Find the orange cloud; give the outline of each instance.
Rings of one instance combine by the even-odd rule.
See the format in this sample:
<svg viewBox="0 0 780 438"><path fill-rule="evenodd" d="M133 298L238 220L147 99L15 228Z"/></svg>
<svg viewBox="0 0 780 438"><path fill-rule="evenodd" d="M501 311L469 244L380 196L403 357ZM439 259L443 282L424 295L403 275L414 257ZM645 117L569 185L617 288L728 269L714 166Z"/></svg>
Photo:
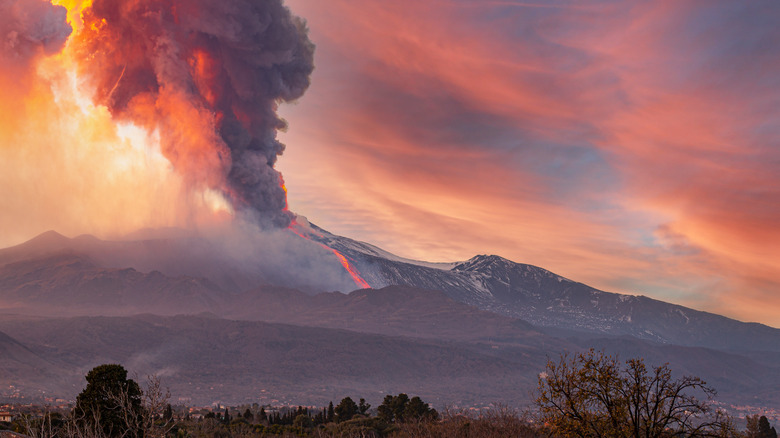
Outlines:
<svg viewBox="0 0 780 438"><path fill-rule="evenodd" d="M432 260L465 259L477 253L495 253L609 290L644 294L777 326L780 232L779 104L780 9L775 2L696 2L607 3L539 5L504 1L349 1L290 0L293 11L307 18L318 56L311 89L299 104L282 109L291 126L283 140L291 145L278 165L285 173L291 208L334 232L371 241L403 256ZM274 114L279 101L297 99L308 84L309 63L288 78L285 68L258 79L245 61L272 67L295 61L291 48L255 57L233 56L233 75L224 74L225 60L204 50L206 42L186 39L188 81L147 84L149 61L134 45L95 54L105 21L98 15L80 14L92 1L60 0L76 33L62 51L69 33L63 9L29 0L25 20L0 18L0 27L16 37L2 47L0 77L0 167L2 244L14 243L51 227L66 234L120 235L142 227L187 226L223 220L232 200L268 194L272 210L284 207L278 174L270 170L284 147L273 136L286 124ZM237 170L221 136L226 117L238 140L267 142L268 150L247 159L260 166ZM261 110L254 107L259 91L234 84L280 83L282 77L291 80ZM100 76L78 66L86 60L102 63ZM312 48L303 37L295 47L309 62ZM289 31L301 37L304 27L292 18ZM230 190L240 182L249 184L243 196ZM219 98L229 85L236 100ZM125 78L139 74L132 93ZM114 111L90 103L92 95ZM269 193L253 190L271 181ZM209 8L225 7L223 3L203 2Z"/></svg>
<svg viewBox="0 0 780 438"><path fill-rule="evenodd" d="M30 24L30 36L24 37L24 29L14 32L29 46L0 53L5 62L0 70L0 84L4 91L0 97L0 187L4 188L0 202L0 227L4 231L0 239L1 246L18 243L48 229L54 229L69 236L87 233L108 237L124 234L146 227L191 226L220 220L213 213L214 201L203 193L191 191L179 175L173 172L170 162L161 155L159 136L128 123L118 125L105 108L91 104L88 88L78 80L70 46L62 48L70 28L65 22L65 10L41 1L44 6L34 6L42 21ZM61 37L58 44L41 34L42 30ZM27 10L25 20L35 20L36 15ZM35 2L18 2L18 5L36 5Z"/></svg>
<svg viewBox="0 0 780 438"><path fill-rule="evenodd" d="M705 13L697 2L657 2L642 4L596 4L542 8L510 2L395 2L365 1L358 7L349 2L293 0L290 7L308 19L319 57L311 91L299 106L285 110L292 127L286 141L307 146L306 151L291 149L283 165L293 207L329 229L368 240L407 256L428 259L463 259L477 252L492 252L541 266L605 289L644 294L778 326L778 238L780 179L777 120L778 32L771 19L780 17L777 5L765 1L753 4L709 3Z"/></svg>

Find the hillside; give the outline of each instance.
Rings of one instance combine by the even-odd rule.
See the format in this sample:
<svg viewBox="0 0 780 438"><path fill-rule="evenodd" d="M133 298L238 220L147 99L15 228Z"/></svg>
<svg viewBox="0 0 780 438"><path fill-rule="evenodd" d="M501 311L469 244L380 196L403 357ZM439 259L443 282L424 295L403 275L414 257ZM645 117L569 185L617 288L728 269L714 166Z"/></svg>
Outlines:
<svg viewBox="0 0 780 438"><path fill-rule="evenodd" d="M300 403L320 403L350 394L379 399L388 392L412 391L441 404L525 403L548 359L565 352L596 347L624 358L642 356L652 365L669 362L674 371L701 376L717 387L724 402L777 406L773 393L780 389L780 338L776 328L742 322L646 298L599 291L537 267L515 263L495 256L478 256L462 263L440 264L404 260L382 250L313 228L312 242L289 232L284 238L306 251L323 243L345 254L374 288L343 293L291 287L322 275L335 280L346 274L337 260L312 258L301 260L333 262L338 274L332 276L327 264L303 264L286 273L274 273L281 265L277 261L261 270L252 269L268 259L240 259L224 245L196 236L166 232L163 236L143 235L144 240L104 241L86 235L71 239L49 232L24 244L0 251L0 307L7 313L0 318L0 330L10 337L0 339L8 352L0 370L32 391L58 391L69 398L79 391L85 371L98 364L119 361L141 376L156 372L169 379L170 389L185 399L201 402L288 399ZM282 280L308 269L307 277L288 283Z"/></svg>
<svg viewBox="0 0 780 438"><path fill-rule="evenodd" d="M340 330L258 322L233 321L201 316L163 317L143 315L132 317L90 317L55 319L2 318L0 329L7 330L27 344L34 353L48 358L60 368L74 388L81 388L84 373L96 365L104 363L121 363L137 375L159 374L177 397L189 398L192 403L207 404L217 400L228 402L287 400L297 403L325 403L349 394L379 401L386 393L413 392L440 404L449 403L466 405L501 401L505 403L521 404L528 401L528 391L535 383L535 376L544 366L544 356L540 353L522 360L498 357L477 347L438 341L383 336ZM78 392L69 391L70 398Z"/></svg>

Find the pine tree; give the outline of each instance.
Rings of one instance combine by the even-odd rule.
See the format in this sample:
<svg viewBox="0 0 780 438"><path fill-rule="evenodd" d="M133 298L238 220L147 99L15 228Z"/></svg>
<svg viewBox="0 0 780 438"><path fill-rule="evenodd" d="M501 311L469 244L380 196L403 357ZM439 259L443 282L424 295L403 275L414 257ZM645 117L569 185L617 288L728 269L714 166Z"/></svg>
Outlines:
<svg viewBox="0 0 780 438"><path fill-rule="evenodd" d="M758 422L758 438L777 438L777 433L774 427L770 427L770 425L766 416L761 416Z"/></svg>
<svg viewBox="0 0 780 438"><path fill-rule="evenodd" d="M347 421L353 418L358 412L358 405L349 397L345 397L335 408L335 414L338 423L342 422Z"/></svg>
<svg viewBox="0 0 780 438"><path fill-rule="evenodd" d="M403 417L406 420L413 420L430 419L432 420L438 418L438 414L435 409L430 408L428 404L423 402L419 396L414 396L405 407Z"/></svg>
<svg viewBox="0 0 780 438"><path fill-rule="evenodd" d="M328 406L327 417L327 422L330 423L334 421L335 417L334 407L332 401L330 401Z"/></svg>
<svg viewBox="0 0 780 438"><path fill-rule="evenodd" d="M382 404L377 408L378 416L388 422L402 422L404 419L404 415L405 409L409 401L408 395L404 393L401 393L397 396L387 395L384 399Z"/></svg>

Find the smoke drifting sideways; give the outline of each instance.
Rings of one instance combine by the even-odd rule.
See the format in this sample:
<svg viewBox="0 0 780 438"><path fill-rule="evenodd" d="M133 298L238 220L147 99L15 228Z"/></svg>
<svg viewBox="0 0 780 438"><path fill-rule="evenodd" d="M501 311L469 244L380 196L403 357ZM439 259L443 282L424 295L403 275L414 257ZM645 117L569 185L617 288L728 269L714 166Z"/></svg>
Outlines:
<svg viewBox="0 0 780 438"><path fill-rule="evenodd" d="M83 26L72 41L80 77L87 78L94 88L96 102L107 107L115 119L127 120L152 132L159 132L162 152L189 186L216 190L228 199L237 213L250 215L263 227L287 227L291 222L281 176L273 167L285 146L275 138L278 130L286 129L286 124L276 113L278 103L300 98L308 87L313 65L314 46L308 38L305 23L295 16L278 0L253 1L249 0L96 0L82 11Z"/></svg>

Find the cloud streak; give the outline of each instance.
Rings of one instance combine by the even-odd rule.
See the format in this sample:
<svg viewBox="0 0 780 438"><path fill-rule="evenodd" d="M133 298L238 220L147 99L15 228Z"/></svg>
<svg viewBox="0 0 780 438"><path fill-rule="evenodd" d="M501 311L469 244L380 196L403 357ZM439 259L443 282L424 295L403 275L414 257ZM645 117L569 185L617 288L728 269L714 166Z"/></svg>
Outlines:
<svg viewBox="0 0 780 438"><path fill-rule="evenodd" d="M285 111L292 127L286 141L306 145L308 159L291 151L283 166L290 189L291 206L327 228L379 244L403 255L427 259L464 259L476 252L491 252L538 265L609 290L644 294L746 319L780 325L779 267L780 180L779 79L780 7L774 2L645 2L633 4L594 2L585 6L558 1L551 7L504 2L434 1L362 2L360 6L338 0L325 5L309 0L290 1L293 11L307 18L320 55L311 90L302 104Z"/></svg>
<svg viewBox="0 0 780 438"><path fill-rule="evenodd" d="M291 208L333 232L369 241L403 256L431 260L463 260L477 253L492 253L539 266L607 290L642 294L780 327L780 256L780 127L780 6L774 1L551 2L441 0L287 1L298 21L276 1L265 16L252 2L122 2L59 0L70 12L42 0L0 0L0 87L0 175L3 245L15 243L50 228L71 236L86 232L109 238L146 227L215 225L231 220L232 207L246 205L282 227L290 220L277 167L285 173ZM292 129L276 138L285 123L275 112L280 102L298 99L309 84L312 50L306 30L317 45L317 67L305 99L281 110ZM280 34L263 24L280 17ZM293 145L280 162L282 142ZM254 43L273 49L247 52ZM133 44L149 36L154 45Z"/></svg>

